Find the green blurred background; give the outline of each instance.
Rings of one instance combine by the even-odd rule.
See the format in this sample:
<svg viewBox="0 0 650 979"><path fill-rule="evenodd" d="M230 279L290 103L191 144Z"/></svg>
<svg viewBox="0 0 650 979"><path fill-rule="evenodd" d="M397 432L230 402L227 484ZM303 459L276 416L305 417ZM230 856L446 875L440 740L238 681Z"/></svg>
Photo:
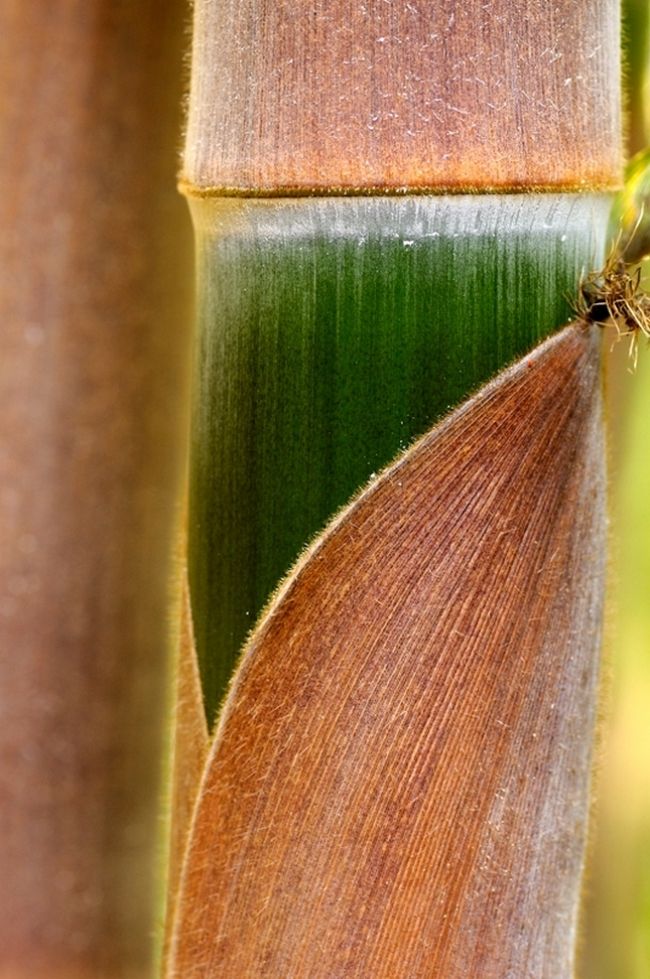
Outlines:
<svg viewBox="0 0 650 979"><path fill-rule="evenodd" d="M610 550L604 666L605 678L597 758L592 837L587 876L585 914L582 932L582 958L578 979L650 979L650 349L641 342L637 370L632 373L626 340L612 344L606 337L605 372L608 415L610 469ZM628 96L628 135L630 156L650 143L648 84L650 1L627 0L623 3L625 86ZM644 265L644 287L650 290L650 262Z"/></svg>
<svg viewBox="0 0 650 979"><path fill-rule="evenodd" d="M637 371L632 374L625 340L606 353L606 379L609 414L609 445L611 484L610 511L610 552L604 668L605 676L595 784L593 834L586 884L586 918L583 929L583 962L579 979L648 979L650 975L650 350L641 349Z"/></svg>

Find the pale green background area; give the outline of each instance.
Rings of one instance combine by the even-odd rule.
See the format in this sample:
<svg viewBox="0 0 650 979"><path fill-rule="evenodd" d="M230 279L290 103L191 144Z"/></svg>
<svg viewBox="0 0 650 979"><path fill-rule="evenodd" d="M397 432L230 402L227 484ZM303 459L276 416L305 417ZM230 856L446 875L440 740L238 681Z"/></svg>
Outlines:
<svg viewBox="0 0 650 979"><path fill-rule="evenodd" d="M609 413L610 473L610 556L605 653L605 686L599 744L592 847L586 884L588 914L583 934L583 963L578 979L648 979L650 975L650 349L641 342L637 372L631 374L626 341L621 341L606 357L607 398ZM650 274L646 275L646 288L650 286Z"/></svg>
<svg viewBox="0 0 650 979"><path fill-rule="evenodd" d="M598 754L598 773L595 787L593 837L586 884L587 912L583 932L583 956L577 979L650 979L650 350L642 341L637 371L630 375L625 340L606 356L607 397L610 463L610 557L607 604L607 624L604 657L606 678ZM623 0L623 34L629 146L630 156L647 145L650 132L649 40L650 12L649 0ZM650 290L650 263L644 269L644 287Z"/></svg>

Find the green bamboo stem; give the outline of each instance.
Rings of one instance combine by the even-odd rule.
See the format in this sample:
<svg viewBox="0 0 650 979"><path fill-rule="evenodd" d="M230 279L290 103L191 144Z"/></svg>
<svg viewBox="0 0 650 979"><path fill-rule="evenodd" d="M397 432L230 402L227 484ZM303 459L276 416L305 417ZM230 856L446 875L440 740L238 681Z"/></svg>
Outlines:
<svg viewBox="0 0 650 979"><path fill-rule="evenodd" d="M610 198L606 195L545 194L535 197L508 195L280 200L193 200L192 211L197 232L198 274L201 288L193 416L188 538L190 583L197 647L208 719L212 721L244 639L277 584L309 540L363 483L467 394L570 317L569 299L583 270L602 264Z"/></svg>
<svg viewBox="0 0 650 979"><path fill-rule="evenodd" d="M601 626L605 491L598 331L570 324L485 386L384 470L328 527L296 565L251 637L219 721L189 836L169 979L290 975L299 979L412 976L421 979L502 979L506 976L570 979L573 967L590 757Z"/></svg>
<svg viewBox="0 0 650 979"><path fill-rule="evenodd" d="M430 4L314 4L307 11L260 0L235 5L198 3L195 13L191 92L182 185L190 197L197 234L199 315L190 496L189 569L195 632L209 718L211 722L242 642L268 596L299 551L368 476L490 375L567 319L580 274L602 259L604 202L597 215L569 194L577 188L616 188L620 179L619 30L616 0L564 0L549 18L547 4L532 0L516 7L499 0L488 14L445 0ZM427 204L410 201L252 202L245 196L440 193L452 186L461 196ZM462 198L462 191L541 187L553 188L567 196Z"/></svg>
<svg viewBox="0 0 650 979"><path fill-rule="evenodd" d="M624 66L626 77L625 98L627 114L627 143L628 155L632 156L646 148L650 141L650 84L648 80L648 66L650 62L650 12L647 0L623 0L622 5L623 26Z"/></svg>

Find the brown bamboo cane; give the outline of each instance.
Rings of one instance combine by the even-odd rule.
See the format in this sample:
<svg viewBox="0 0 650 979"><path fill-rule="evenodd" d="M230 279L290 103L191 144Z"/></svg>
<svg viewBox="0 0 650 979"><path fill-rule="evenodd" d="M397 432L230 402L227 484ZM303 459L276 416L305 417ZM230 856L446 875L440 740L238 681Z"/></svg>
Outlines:
<svg viewBox="0 0 650 979"><path fill-rule="evenodd" d="M184 4L71 0L31 3L3 0L0 4L0 227L1 281L0 429L0 975L5 979L146 979L152 970L163 716L167 701L170 560L185 419L185 368L191 289L191 241L185 211L174 190L181 98Z"/></svg>

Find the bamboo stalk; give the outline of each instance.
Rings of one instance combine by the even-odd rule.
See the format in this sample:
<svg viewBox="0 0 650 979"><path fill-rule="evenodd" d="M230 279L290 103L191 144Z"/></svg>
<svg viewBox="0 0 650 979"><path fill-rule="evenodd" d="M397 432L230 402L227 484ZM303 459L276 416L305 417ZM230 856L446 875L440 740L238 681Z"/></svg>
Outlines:
<svg viewBox="0 0 650 979"><path fill-rule="evenodd" d="M163 964L167 960L186 845L187 836L195 800L208 753L209 739L194 640L191 609L187 576L183 575L181 591L180 633L176 669L176 681L174 693L173 746L170 780L169 854L165 885L166 895L165 922L161 954Z"/></svg>
<svg viewBox="0 0 650 979"><path fill-rule="evenodd" d="M68 0L30 4L3 0L0 4L0 214L2 355L0 365L1 487L0 507L1 667L0 977L11 979L139 979L151 973L162 730L166 685L170 550L183 435L191 236L173 188L180 96L184 5Z"/></svg>
<svg viewBox="0 0 650 979"><path fill-rule="evenodd" d="M191 96L182 186L190 198L198 243L199 335L196 354L188 534L188 571L197 650L208 721L212 722L238 650L271 591L329 516L396 455L395 471L413 457L409 443L493 374L565 322L582 272L602 261L611 193L620 183L618 8L616 2L494 3L476 10L453 2L283 5L251 0L242 4L196 4ZM432 927L426 956L414 935L392 945L382 927L360 925L342 936L339 897L359 873L368 881L364 922L389 922L400 901L363 855L383 853L399 877L402 857L379 814L361 845L353 832L341 851L338 819L361 820L368 795L358 787L379 762L381 726L412 712L421 725L409 733L425 754L421 778L433 780L438 740L457 737L480 704L449 688L426 724L412 699L392 688L367 702L368 728L359 731L356 789L342 799L312 759L321 754L336 764L340 717L361 708L361 693L349 695L360 650L373 650L368 667L383 676L382 585L396 580L406 620L393 656L407 679L427 656L407 626L429 616L440 633L430 653L433 672L447 656L463 661L464 639L445 629L446 605L425 597L416 572L402 592L410 555L381 552L365 577L377 577L376 603L352 607L330 628L330 605L361 587L355 563L346 564L370 490L349 512L352 526L340 559L348 572L322 589L300 590L346 518L335 519L268 608L234 677L199 794L189 838L170 975L329 975L503 976L506 972L565 978L571 966L582 859L549 860L548 899L537 910L539 930L524 934L518 912L504 918L499 955L464 937L503 913L482 864L450 844L447 886L465 894L467 915ZM558 789L557 812L547 843L558 854L572 823L571 854L581 853L585 834L602 570L602 511L597 505L576 539L569 534L568 513L558 517L560 576L540 597L539 615L552 624L558 588L565 599L566 624L540 648L488 638L495 592L475 582L446 599L451 609L476 607L488 650L475 683L487 685L500 662L499 694L529 705L520 719L530 731L538 710L537 683L553 675L563 704L583 703L564 753L550 750L560 728L548 722L534 792L548 801ZM504 874L531 877L542 809L514 802L509 827L499 842ZM587 451L593 475L602 471L599 411L589 415L589 442L564 457L555 478L590 495L579 458ZM430 799L433 826L467 799L451 765ZM466 517L461 489L443 498L468 552L478 551L481 532ZM586 619L561 581L574 576L582 559L589 564L592 602ZM516 554L527 594L534 594L536 530ZM499 804L488 751L475 805L485 814ZM426 919L436 905L435 877L423 875L411 895ZM505 738L503 764L516 766L537 753L515 736ZM581 379L597 377L581 358L560 427L577 412ZM384 532L411 539L407 515L396 506ZM246 848L261 826L251 814L270 812L279 818L262 824L265 855ZM287 768L273 778L275 750L287 747ZM315 820L298 790L303 781L313 789ZM516 615L538 621L535 603L523 601ZM390 784L401 785L397 760L381 776ZM388 805L398 821L407 818L396 793ZM263 907L241 895L259 882ZM321 721L302 731L307 703ZM514 682L522 656L529 664L521 689ZM514 431L516 410L501 431L505 446ZM426 483L420 486L422 515L431 503ZM508 522L500 496L490 497L498 515ZM526 377L525 359L512 369Z"/></svg>
<svg viewBox="0 0 650 979"><path fill-rule="evenodd" d="M628 83L625 90L625 98L627 113L627 139L628 155L632 156L647 148L650 137L650 109L649 105L650 87L648 80L648 66L650 62L650 13L646 0L623 0L622 7L624 33L623 37L625 58L624 67Z"/></svg>
<svg viewBox="0 0 650 979"><path fill-rule="evenodd" d="M488 14L451 3L290 6L251 0L243 4L196 4L192 80L182 185L192 201L202 285L190 494L189 571L195 630L209 722L213 719L239 648L276 583L306 543L362 482L478 384L568 318L580 273L602 262L602 212L578 217L583 199L565 196L566 220L560 219L549 196L547 214L532 197L467 201L456 195L413 218L413 203L391 199L357 205L340 200L330 205L217 203L224 195L355 194L482 189L617 186L620 180L619 35L617 3L564 1L550 17L546 3L494 4ZM470 213L493 212L493 226L482 230ZM479 262L463 295L464 264ZM476 249L463 252L461 242L473 239Z"/></svg>
<svg viewBox="0 0 650 979"><path fill-rule="evenodd" d="M619 46L619 6L611 0L561 0L551 8L544 0L492 0L487 4L461 4L454 0L387 3L313 0L287 4L266 0L196 4L190 103L183 172L187 191L253 194L290 192L315 193L468 190L610 186L618 181L620 165Z"/></svg>

